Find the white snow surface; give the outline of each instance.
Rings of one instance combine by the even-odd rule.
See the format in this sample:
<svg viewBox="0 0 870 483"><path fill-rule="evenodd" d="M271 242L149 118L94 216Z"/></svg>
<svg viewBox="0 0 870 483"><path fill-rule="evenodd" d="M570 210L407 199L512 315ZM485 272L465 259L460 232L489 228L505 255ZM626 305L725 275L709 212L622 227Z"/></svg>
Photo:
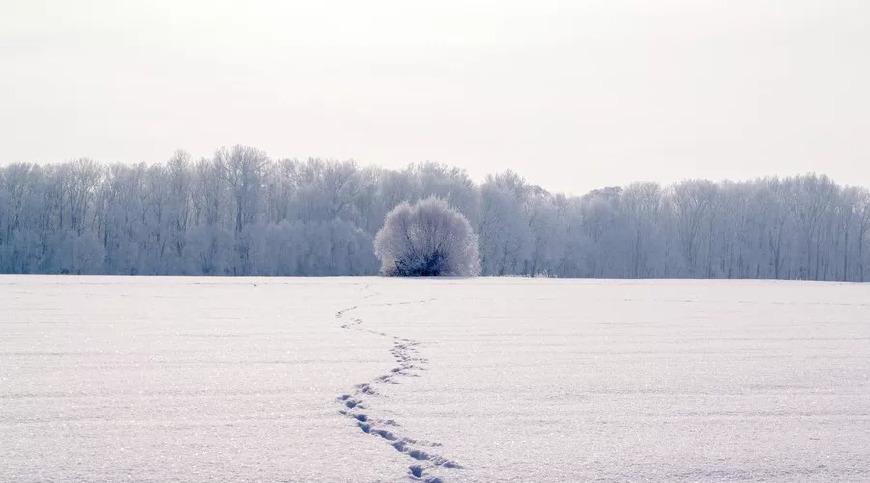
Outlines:
<svg viewBox="0 0 870 483"><path fill-rule="evenodd" d="M523 279L241 278L0 276L0 481L132 480L137 481L406 481L414 479L452 481L703 480L870 480L870 285L805 282L743 281L616 281Z"/></svg>

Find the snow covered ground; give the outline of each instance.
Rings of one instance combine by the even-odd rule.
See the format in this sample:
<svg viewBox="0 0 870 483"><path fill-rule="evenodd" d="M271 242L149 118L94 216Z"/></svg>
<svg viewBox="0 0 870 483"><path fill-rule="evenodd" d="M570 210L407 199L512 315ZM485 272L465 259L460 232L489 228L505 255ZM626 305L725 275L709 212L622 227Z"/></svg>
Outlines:
<svg viewBox="0 0 870 483"><path fill-rule="evenodd" d="M0 480L169 480L400 481L439 478L445 481L558 481L597 479L712 480L870 480L870 285L755 281L617 281L516 279L422 280L367 278L297 279L1 276L0 285Z"/></svg>

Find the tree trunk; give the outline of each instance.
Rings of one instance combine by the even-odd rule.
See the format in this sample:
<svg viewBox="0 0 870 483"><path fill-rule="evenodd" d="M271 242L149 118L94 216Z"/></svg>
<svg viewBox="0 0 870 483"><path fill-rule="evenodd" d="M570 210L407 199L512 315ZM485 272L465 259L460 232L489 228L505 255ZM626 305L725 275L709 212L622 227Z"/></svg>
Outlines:
<svg viewBox="0 0 870 483"><path fill-rule="evenodd" d="M843 281L849 281L848 272L848 268L849 246L849 232L848 227L846 227L844 237L844 250L843 273Z"/></svg>

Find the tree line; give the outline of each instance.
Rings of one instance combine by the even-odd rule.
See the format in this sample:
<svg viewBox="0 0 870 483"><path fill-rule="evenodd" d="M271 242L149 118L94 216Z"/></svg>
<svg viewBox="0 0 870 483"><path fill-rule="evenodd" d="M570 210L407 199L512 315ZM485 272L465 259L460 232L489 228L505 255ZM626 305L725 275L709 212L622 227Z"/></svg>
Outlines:
<svg viewBox="0 0 870 483"><path fill-rule="evenodd" d="M825 176L812 174L785 178L766 178L740 182L687 180L668 186L646 183L604 188L576 197L550 192L509 171L489 176L478 185L462 170L434 163L413 164L402 171L360 166L351 161L272 159L253 147L236 146L217 150L213 157L194 160L181 150L160 164L102 164L86 159L51 165L20 163L0 167L0 273L24 273L231 275L358 275L378 273L379 264L373 253L373 239L388 212L404 201L413 202L432 196L443 199L467 218L479 237L480 266L484 275L632 278L753 278L864 281L870 278L870 194L866 188L838 185Z"/></svg>

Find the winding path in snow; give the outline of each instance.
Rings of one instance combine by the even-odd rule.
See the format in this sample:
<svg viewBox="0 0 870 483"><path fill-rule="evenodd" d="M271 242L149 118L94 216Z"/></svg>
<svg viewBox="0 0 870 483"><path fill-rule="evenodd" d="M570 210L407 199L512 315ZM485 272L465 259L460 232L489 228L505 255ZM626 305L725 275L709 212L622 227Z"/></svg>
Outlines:
<svg viewBox="0 0 870 483"><path fill-rule="evenodd" d="M458 469L463 467L455 461L436 454L435 449L442 446L438 443L408 437L402 433L400 424L394 420L376 416L375 404L378 398L383 397L378 390L380 386L388 384L398 384L401 378L420 377L420 372L424 370L428 360L420 356L417 349L418 341L389 334L364 327L362 319L351 314L361 306L353 306L338 311L335 316L342 329L362 332L392 339L393 346L390 351L397 364L388 372L377 376L369 381L356 384L351 392L340 395L337 400L341 407L339 413L352 420L358 429L389 444L394 449L408 456L413 461L408 470L408 477L413 480L435 483L444 482L443 478L433 473L440 469ZM413 301L395 303L373 304L367 306L387 306L404 305L431 302L433 298Z"/></svg>

